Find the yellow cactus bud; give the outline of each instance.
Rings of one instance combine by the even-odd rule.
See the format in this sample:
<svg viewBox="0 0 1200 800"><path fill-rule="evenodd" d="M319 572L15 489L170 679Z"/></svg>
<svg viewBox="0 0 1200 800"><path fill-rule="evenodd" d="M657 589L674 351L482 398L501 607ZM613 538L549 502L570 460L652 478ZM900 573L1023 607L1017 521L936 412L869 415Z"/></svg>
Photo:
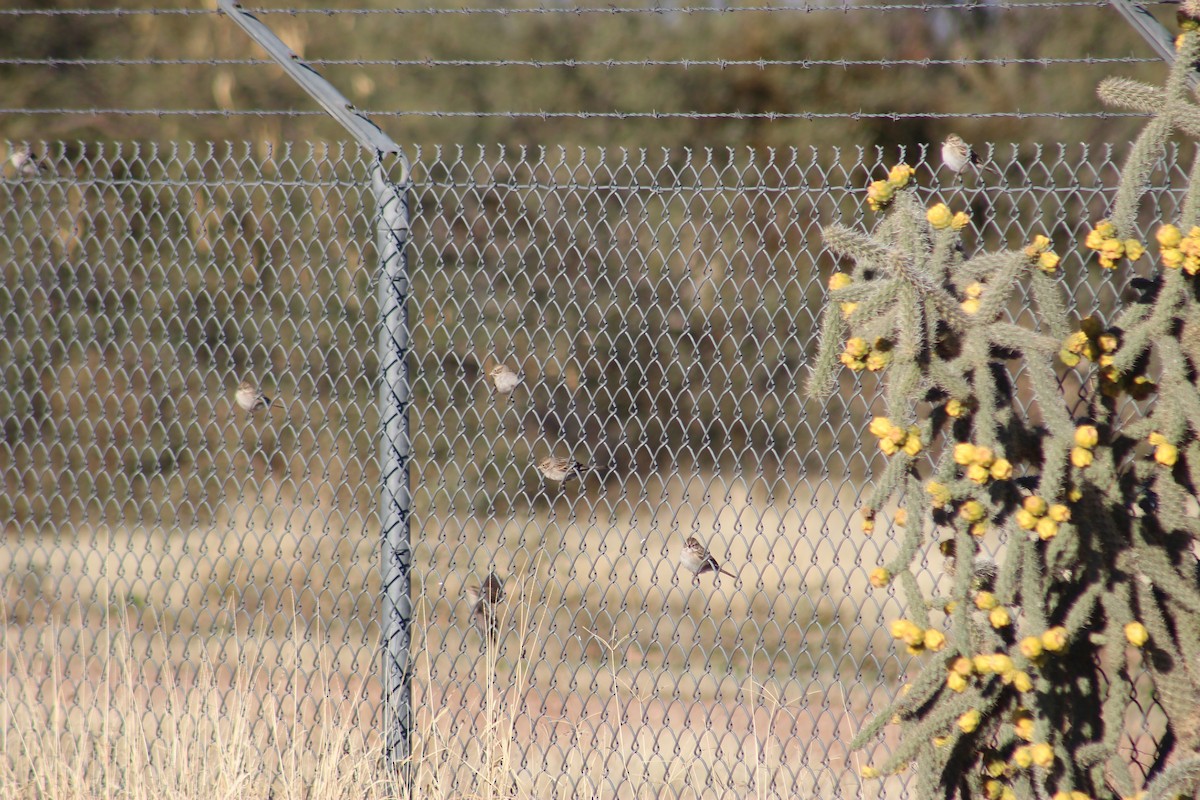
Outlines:
<svg viewBox="0 0 1200 800"><path fill-rule="evenodd" d="M872 208L877 209L887 202L890 201L894 193L894 187L885 180L878 180L869 184L867 191L867 199Z"/></svg>
<svg viewBox="0 0 1200 800"><path fill-rule="evenodd" d="M989 621L993 628L998 629L1004 628L1010 626L1012 621L1011 616L1008 610L1001 606L992 609L988 616Z"/></svg>
<svg viewBox="0 0 1200 800"><path fill-rule="evenodd" d="M971 525L969 529L970 534L974 537L979 538L985 537L989 529L989 523L985 520Z"/></svg>
<svg viewBox="0 0 1200 800"><path fill-rule="evenodd" d="M866 359L866 365L868 370L874 372L882 371L889 364L893 357L891 352L886 352L875 350L870 353Z"/></svg>
<svg viewBox="0 0 1200 800"><path fill-rule="evenodd" d="M936 229L944 229L950 227L953 216L949 208L944 203L940 203L928 209L926 217L931 226Z"/></svg>
<svg viewBox="0 0 1200 800"><path fill-rule="evenodd" d="M956 464L965 466L974 462L975 458L975 445L968 443L959 443L954 446L953 453L953 457Z"/></svg>
<svg viewBox="0 0 1200 800"><path fill-rule="evenodd" d="M1112 354L1119 348L1119 335L1109 332L1100 335L1097 339L1097 343L1102 351L1107 354Z"/></svg>
<svg viewBox="0 0 1200 800"><path fill-rule="evenodd" d="M889 418L876 416L872 419L868 426L868 431L872 434L879 438L884 438L894 427Z"/></svg>
<svg viewBox="0 0 1200 800"><path fill-rule="evenodd" d="M915 172L912 167L904 163L898 163L889 170L888 180L898 188L904 186L910 179Z"/></svg>
<svg viewBox="0 0 1200 800"><path fill-rule="evenodd" d="M888 438L884 438L879 441L879 448L886 455L891 456L899 452L900 448L895 442Z"/></svg>
<svg viewBox="0 0 1200 800"><path fill-rule="evenodd" d="M1049 629L1042 634L1041 638L1044 649L1049 652L1059 652L1065 649L1068 639L1066 629L1060 625Z"/></svg>
<svg viewBox="0 0 1200 800"><path fill-rule="evenodd" d="M1152 432L1148 438L1149 443L1156 446L1168 443L1166 438L1161 432Z"/></svg>
<svg viewBox="0 0 1200 800"><path fill-rule="evenodd" d="M963 733L969 734L976 730L981 720L981 715L979 711L975 709L971 709L963 714L958 718L958 725Z"/></svg>
<svg viewBox="0 0 1200 800"><path fill-rule="evenodd" d="M855 372L864 370L866 366L865 361L856 358L847 353L842 353L840 357L840 362L849 369Z"/></svg>
<svg viewBox="0 0 1200 800"><path fill-rule="evenodd" d="M1060 504L1053 504L1048 507L1047 516L1057 523L1063 523L1068 522L1071 518L1071 512L1068 506Z"/></svg>
<svg viewBox="0 0 1200 800"><path fill-rule="evenodd" d="M985 782L984 788L986 800L1002 800L1003 790L1006 788L1002 782L993 779Z"/></svg>
<svg viewBox="0 0 1200 800"><path fill-rule="evenodd" d="M931 505L935 508L941 509L950 501L951 497L949 489L945 486L935 481L930 481L926 486L926 491L931 497Z"/></svg>
<svg viewBox="0 0 1200 800"><path fill-rule="evenodd" d="M1099 250L1102 248L1105 241L1105 238L1098 230L1094 229L1088 233L1085 239L1085 245L1088 249Z"/></svg>
<svg viewBox="0 0 1200 800"><path fill-rule="evenodd" d="M976 446L974 453L973 463L977 464L984 467L988 467L994 462L995 458L994 452L988 447Z"/></svg>
<svg viewBox="0 0 1200 800"><path fill-rule="evenodd" d="M1124 631L1125 635L1130 644L1140 648L1148 641L1149 635L1148 630L1141 622L1135 621L1124 625Z"/></svg>
<svg viewBox="0 0 1200 800"><path fill-rule="evenodd" d="M1045 252L1040 254L1037 264L1039 269L1047 273L1052 273L1058 268L1060 261L1060 257L1053 252Z"/></svg>
<svg viewBox="0 0 1200 800"><path fill-rule="evenodd" d="M1160 255L1161 261L1166 268L1176 269L1184 265L1185 257L1179 249L1164 249Z"/></svg>
<svg viewBox="0 0 1200 800"><path fill-rule="evenodd" d="M973 282L965 287L964 292L964 297L975 299L979 299L983 295L985 288L984 284L977 282Z"/></svg>
<svg viewBox="0 0 1200 800"><path fill-rule="evenodd" d="M894 515L894 522L897 527L905 527L907 523L907 508L899 508Z"/></svg>
<svg viewBox="0 0 1200 800"><path fill-rule="evenodd" d="M1049 517L1045 517L1037 521L1036 532L1041 540L1046 541L1056 536L1059 529L1059 524Z"/></svg>
<svg viewBox="0 0 1200 800"><path fill-rule="evenodd" d="M902 448L904 452L911 456L917 456L922 450L923 446L920 440L919 436L909 435L906 439Z"/></svg>
<svg viewBox="0 0 1200 800"><path fill-rule="evenodd" d="M835 272L830 277L828 284L829 289L834 291L846 288L852 284L853 280L851 276L845 273L839 272Z"/></svg>
<svg viewBox="0 0 1200 800"><path fill-rule="evenodd" d="M1135 261L1141 258L1145 251L1144 245L1136 240L1132 239L1127 239L1124 244L1125 255L1130 261Z"/></svg>
<svg viewBox="0 0 1200 800"><path fill-rule="evenodd" d="M981 675L989 674L992 672L991 663L991 656L986 654L981 654L973 657L972 664L975 672Z"/></svg>
<svg viewBox="0 0 1200 800"><path fill-rule="evenodd" d="M1068 499L1072 502L1077 502L1082 499L1083 495L1081 490L1073 487L1069 490L1068 495Z"/></svg>
<svg viewBox="0 0 1200 800"><path fill-rule="evenodd" d="M945 408L948 416L956 418L960 417L966 410L966 404L962 401L956 398L951 398L946 404Z"/></svg>
<svg viewBox="0 0 1200 800"><path fill-rule="evenodd" d="M1013 686L1020 692L1024 693L1032 691L1033 687L1032 679L1028 673L1023 671L1017 671L1013 677Z"/></svg>
<svg viewBox="0 0 1200 800"><path fill-rule="evenodd" d="M963 211L955 213L951 220L951 228L956 231L961 231L970 224L971 217L969 212Z"/></svg>
<svg viewBox="0 0 1200 800"><path fill-rule="evenodd" d="M882 567L878 567L870 572L869 581L872 586L876 588L885 588L891 582L892 576L889 570Z"/></svg>
<svg viewBox="0 0 1200 800"><path fill-rule="evenodd" d="M946 679L947 687L951 690L957 692L963 692L968 686L968 681L965 677L954 672L949 672Z"/></svg>
<svg viewBox="0 0 1200 800"><path fill-rule="evenodd" d="M982 504L974 500L969 500L962 505L959 509L959 515L968 522L977 522L983 519L986 514L986 510Z"/></svg>
<svg viewBox="0 0 1200 800"><path fill-rule="evenodd" d="M1074 439L1076 446L1090 450L1095 448L1099 441L1098 429L1092 425L1084 425L1079 427L1075 430Z"/></svg>
<svg viewBox="0 0 1200 800"><path fill-rule="evenodd" d="M971 660L965 657L959 656L950 665L951 671L964 677L968 677L974 672Z"/></svg>
<svg viewBox="0 0 1200 800"><path fill-rule="evenodd" d="M848 302L842 302L839 306L844 318L848 319L858 307L858 303Z"/></svg>
<svg viewBox="0 0 1200 800"><path fill-rule="evenodd" d="M948 737L944 736L936 736L931 740L935 747L943 747L949 741Z"/></svg>
<svg viewBox="0 0 1200 800"><path fill-rule="evenodd" d="M966 477L970 480L981 485L986 484L990 477L989 470L977 464L971 464L966 471Z"/></svg>
<svg viewBox="0 0 1200 800"><path fill-rule="evenodd" d="M865 779L875 779L880 777L880 773L878 769L870 765L865 765L860 770L860 776Z"/></svg>
<svg viewBox="0 0 1200 800"><path fill-rule="evenodd" d="M1095 230L1101 234L1105 238L1110 238L1116 235L1116 229L1114 224L1108 220L1103 220L1096 225Z"/></svg>
<svg viewBox="0 0 1200 800"><path fill-rule="evenodd" d="M1159 227L1156 233L1156 240L1161 247L1168 248L1174 248L1178 247L1182 239L1182 234L1179 228L1174 225L1167 224Z"/></svg>
<svg viewBox="0 0 1200 800"><path fill-rule="evenodd" d="M1015 734L1026 741L1032 741L1034 734L1034 721L1031 717L1023 715L1014 720L1013 725Z"/></svg>
<svg viewBox="0 0 1200 800"><path fill-rule="evenodd" d="M1028 636L1021 640L1019 646L1020 650L1025 657L1031 660L1039 658L1043 653L1043 644L1039 636Z"/></svg>
<svg viewBox="0 0 1200 800"><path fill-rule="evenodd" d="M1037 517L1045 516L1049 507L1045 499L1031 495L1024 498L1022 502L1022 507L1031 514Z"/></svg>
<svg viewBox="0 0 1200 800"><path fill-rule="evenodd" d="M981 610L988 611L992 610L998 605L998 601L993 593L986 591L980 591L975 595L974 602L975 606Z"/></svg>
<svg viewBox="0 0 1200 800"><path fill-rule="evenodd" d="M1033 530L1037 527L1038 518L1024 509L1019 509L1014 515L1014 519L1019 528L1026 530Z"/></svg>
<svg viewBox="0 0 1200 800"><path fill-rule="evenodd" d="M992 464L990 468L991 477L996 480L1008 480L1012 477L1013 469L1011 462L1004 458L998 458Z"/></svg>
<svg viewBox="0 0 1200 800"><path fill-rule="evenodd" d="M962 301L960 305L964 313L971 315L976 314L980 308L980 301L973 298L969 298L963 301Z"/></svg>
<svg viewBox="0 0 1200 800"><path fill-rule="evenodd" d="M1048 768L1054 764L1054 754L1052 746L1045 742L1032 745L1030 749L1033 763L1038 766L1044 768Z"/></svg>
<svg viewBox="0 0 1200 800"><path fill-rule="evenodd" d="M858 358L866 356L870 351L868 343L862 337L854 337L847 340L845 344L844 352Z"/></svg>
<svg viewBox="0 0 1200 800"><path fill-rule="evenodd" d="M1169 443L1159 444L1155 450L1154 457L1155 461L1161 465L1169 467L1174 466L1178 460L1178 448L1174 445Z"/></svg>
<svg viewBox="0 0 1200 800"><path fill-rule="evenodd" d="M1035 257L1049 248L1051 242L1049 238L1041 234L1037 234L1033 240L1024 250L1025 255L1031 258Z"/></svg>
<svg viewBox="0 0 1200 800"><path fill-rule="evenodd" d="M1012 760L1013 764L1021 769L1027 769L1031 767L1033 762L1032 754L1029 746L1025 745L1017 748L1013 751Z"/></svg>
<svg viewBox="0 0 1200 800"><path fill-rule="evenodd" d="M1091 450L1080 447L1076 447L1072 449L1070 456L1071 463L1076 467L1082 469L1091 465L1094 460L1094 456Z"/></svg>
<svg viewBox="0 0 1200 800"><path fill-rule="evenodd" d="M1067 367L1073 367L1079 364L1082 359L1076 354L1064 349L1059 351L1059 358Z"/></svg>
<svg viewBox="0 0 1200 800"><path fill-rule="evenodd" d="M928 650L932 652L938 652L945 648L946 644L946 637L942 632L934 629L929 629L924 632L923 646Z"/></svg>

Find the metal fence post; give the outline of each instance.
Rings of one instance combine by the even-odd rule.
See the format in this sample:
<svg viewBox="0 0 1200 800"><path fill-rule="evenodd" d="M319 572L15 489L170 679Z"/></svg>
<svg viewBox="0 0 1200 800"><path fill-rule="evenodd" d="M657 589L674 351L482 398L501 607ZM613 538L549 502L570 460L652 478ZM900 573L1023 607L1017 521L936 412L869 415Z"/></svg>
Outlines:
<svg viewBox="0 0 1200 800"><path fill-rule="evenodd" d="M408 412L411 402L408 367L409 336L407 302L410 288L406 251L409 229L410 164L397 144L352 105L335 87L293 53L268 27L233 0L218 0L219 8L270 55L290 77L348 131L373 158L371 181L376 207L376 229L379 265L378 293L380 320L378 351L380 361L379 404L381 423L379 452L381 483L380 508L381 525L382 617L385 746L387 758L392 765L403 764L411 750L409 738L412 724L410 643L412 624L410 534L411 491L409 469L411 446ZM403 174L392 183L386 168L394 156Z"/></svg>
<svg viewBox="0 0 1200 800"><path fill-rule="evenodd" d="M410 290L406 248L409 232L409 183L394 184L388 180L381 158L372 166L372 187L375 195L379 275L378 292L380 330L378 343L380 364L379 395L381 430L379 459L381 468L382 612L386 746L387 757L392 764L403 763L410 755L412 658L410 649L412 625L410 521L412 499L409 469L411 450L409 412L411 393L407 360L410 344L407 300Z"/></svg>

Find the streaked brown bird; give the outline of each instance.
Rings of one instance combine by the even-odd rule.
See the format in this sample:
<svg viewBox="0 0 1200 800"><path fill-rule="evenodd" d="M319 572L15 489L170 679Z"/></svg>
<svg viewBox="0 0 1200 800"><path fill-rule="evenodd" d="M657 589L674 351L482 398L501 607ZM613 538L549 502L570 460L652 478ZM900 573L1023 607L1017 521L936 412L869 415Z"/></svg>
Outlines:
<svg viewBox="0 0 1200 800"><path fill-rule="evenodd" d="M496 646L499 639L499 617L495 608L481 593L480 588L472 584L466 586L465 591L472 620L484 641L485 646Z"/></svg>
<svg viewBox="0 0 1200 800"><path fill-rule="evenodd" d="M679 557L679 564L693 575L693 582L698 582L699 576L709 572L720 573L736 579L736 575L723 568L713 555L702 545L696 537L689 537L685 542Z"/></svg>
<svg viewBox="0 0 1200 800"><path fill-rule="evenodd" d="M278 402L262 392L254 383L248 380L243 380L239 385L235 398L237 405L249 414L266 409Z"/></svg>
<svg viewBox="0 0 1200 800"><path fill-rule="evenodd" d="M574 478L581 479L584 473L593 468L573 459L550 456L538 463L537 467L547 480L558 482L565 484Z"/></svg>
<svg viewBox="0 0 1200 800"><path fill-rule="evenodd" d="M482 596L491 604L497 604L503 601L505 597L504 584L502 579L493 571L484 580L482 586Z"/></svg>
<svg viewBox="0 0 1200 800"><path fill-rule="evenodd" d="M944 165L956 174L960 173L969 164L977 169L986 168L1002 175L1003 173L999 168L990 162L984 163L970 145L957 135L951 133L942 144L941 152Z"/></svg>
<svg viewBox="0 0 1200 800"><path fill-rule="evenodd" d="M998 566L993 560L982 558L976 558L973 571L972 589L976 591L990 591L994 589L998 574ZM939 543L939 550L945 560L944 568L947 575L953 578L956 574L956 542L952 539L947 539Z"/></svg>
<svg viewBox="0 0 1200 800"><path fill-rule="evenodd" d="M511 393L521 382L520 376L505 364L501 364L492 368L488 374L492 378L495 389L500 394L506 395Z"/></svg>

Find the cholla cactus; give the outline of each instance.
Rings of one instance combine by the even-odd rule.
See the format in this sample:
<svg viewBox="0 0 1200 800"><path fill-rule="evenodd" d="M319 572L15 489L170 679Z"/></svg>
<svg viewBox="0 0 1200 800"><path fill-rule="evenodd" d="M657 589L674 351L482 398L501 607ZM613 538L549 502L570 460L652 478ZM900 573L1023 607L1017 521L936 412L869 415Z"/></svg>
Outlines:
<svg viewBox="0 0 1200 800"><path fill-rule="evenodd" d="M964 257L961 233L968 219L941 205L926 209L909 186L912 172L902 165L871 187L870 204L888 214L873 236L835 225L823 231L830 249L854 262L853 272L835 274L810 394L827 394L839 365L879 371L886 386L886 413L868 427L889 460L863 513L869 531L877 513L895 502L904 532L896 558L870 572L872 586L900 584L909 616L893 623L892 634L914 654L926 654L926 664L901 696L860 733L853 745L860 748L891 721L903 727L889 760L866 770L867 775L889 774L916 762L917 797L1058 798L1190 798L1200 791L1200 523L1195 509L1200 472L1200 158L1180 218L1157 228L1157 261L1148 256L1133 227L1139 196L1166 137L1176 130L1200 139L1200 109L1188 96L1185 71L1200 58L1200 33L1188 32L1165 90L1124 80L1104 82L1102 98L1156 114L1132 149L1110 220L1098 223L1085 242L1100 268L1135 271L1142 296L1108 321L1093 316L1073 324L1054 280L1060 259L1043 236L1017 250ZM1122 746L1137 673L1144 667L1169 725L1142 777ZM925 598L912 571L924 551L937 547L954 568L950 596ZM1008 323L1005 311L1021 284L1029 285L1041 323L1035 331ZM1067 369L1081 371L1082 397L1065 398L1060 378ZM979 556L984 540L1003 555L995 565Z"/></svg>

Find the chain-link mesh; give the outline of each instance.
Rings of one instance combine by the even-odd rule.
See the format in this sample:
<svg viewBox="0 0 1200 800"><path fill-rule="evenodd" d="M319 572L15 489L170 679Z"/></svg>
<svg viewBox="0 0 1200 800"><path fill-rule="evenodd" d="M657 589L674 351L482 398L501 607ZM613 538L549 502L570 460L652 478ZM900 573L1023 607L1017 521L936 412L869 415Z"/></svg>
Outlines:
<svg viewBox="0 0 1200 800"><path fill-rule="evenodd" d="M914 664L892 646L885 624L901 610L890 594L869 588L864 576L893 546L886 514L868 538L854 513L880 457L860 436L879 396L874 378L847 376L827 406L801 399L831 261L818 231L828 221L872 227L862 188L896 158L859 151L634 151L458 148L415 153L411 261L414 701L426 752L452 770L497 731L513 744L511 781L542 796L859 796L855 765L877 760L892 738L856 757L847 744ZM369 164L349 149L319 147L50 145L37 175L6 167L0 186L0 245L6 255L1 293L1 569L9 708L56 703L85 715L112 651L111 627L125 625L148 699L137 721L152 732L164 713L154 689L183 686L199 665L258 664L263 697L337 695L343 712L367 731L382 725L380 677L376 250ZM993 154L1007 177L951 181L912 152L922 190L970 208L981 244L1018 243L1046 232L1067 256L1063 286L1084 313L1118 303L1124 287L1087 269L1069 247L1103 211L1118 174L1112 153L1057 146ZM494 572L505 588L495 650L485 648L465 592ZM696 536L734 577L679 570L681 544ZM1155 179L1163 217L1172 215L1182 174L1172 153ZM535 467L549 455L577 459L591 470L560 486ZM278 402L248 414L236 405L239 380L249 379ZM497 392L488 371L503 363L522 379L510 394ZM16 663L35 675L33 695L13 686ZM464 797L484 791L470 771L453 778ZM940 580L941 558L932 555L922 581ZM903 776L884 786L890 797L907 793Z"/></svg>

